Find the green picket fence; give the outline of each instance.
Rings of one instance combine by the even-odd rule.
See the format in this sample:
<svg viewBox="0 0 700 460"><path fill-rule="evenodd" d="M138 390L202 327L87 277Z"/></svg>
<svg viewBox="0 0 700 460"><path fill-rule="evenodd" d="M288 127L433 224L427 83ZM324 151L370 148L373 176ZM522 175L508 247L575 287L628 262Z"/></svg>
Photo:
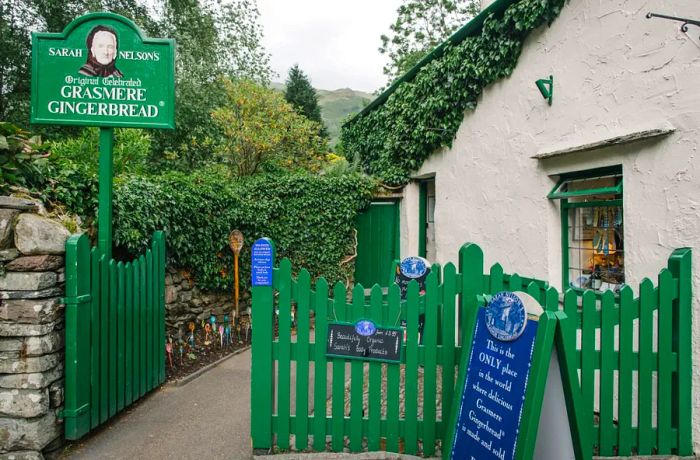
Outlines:
<svg viewBox="0 0 700 460"><path fill-rule="evenodd" d="M616 297L610 290L598 298L593 292L585 292L582 296L570 290L564 296L564 311L569 319L566 339L571 343L568 349L576 351L565 358L579 369L585 420L595 452L602 456L617 456L663 454L692 455L692 356L691 249L677 249L669 258L668 267L659 273L657 287L648 279L642 280L635 298L631 287L625 286Z"/></svg>
<svg viewBox="0 0 700 460"><path fill-rule="evenodd" d="M455 375L462 351L460 331L473 329L468 311L484 305L491 294L504 290L527 292L550 310L560 303L557 291L541 280L506 274L498 263L485 275L481 248L471 243L459 251L459 273L453 264L434 265L427 279L425 296L419 296L417 283L410 284L406 300L402 303L397 285L390 286L387 295L376 285L365 298L363 285L356 285L349 294L340 282L331 289L322 277L312 287L309 273L304 269L293 279L291 262L284 258L273 272L273 287L253 287L253 331L251 397L251 434L254 448L307 449L336 451L370 449L433 456L437 439L443 441L454 395ZM576 434L584 445L580 458L589 458L592 452L628 455L630 451L645 452L645 441L655 453L692 454L690 399L690 250L677 250L660 276L659 288L653 289L648 281L643 282L641 299L632 299L629 287L624 290L618 303L611 292L602 296L602 309L597 309L595 293L583 294L583 310L577 306L578 293L567 291L563 311L558 313L565 334L556 334L557 350L565 356L566 391L575 392ZM406 332L401 364L358 361L326 356L325 343L329 322L354 322L359 319L371 319L380 327L395 327L405 318ZM632 426L630 378L637 370L639 425ZM655 305L661 305L658 353L651 346L652 326L648 322ZM640 349L636 351L629 346L635 317L640 317ZM610 334L621 320L629 324L620 328L621 352ZM656 425L651 422L652 397L662 390L657 402ZM421 314L426 315L422 340L418 336L418 321ZM600 410L592 397L596 385L600 385ZM601 345L596 347L596 329L600 329ZM316 321L312 338L310 332L310 317ZM297 322L294 336L292 325L293 308ZM293 362L296 375L294 383L291 379ZM620 388L610 393L614 381ZM417 401L423 401L420 413ZM593 412L601 412L597 421Z"/></svg>
<svg viewBox="0 0 700 460"><path fill-rule="evenodd" d="M63 411L65 439L78 439L124 409L165 380L165 323L164 319L165 237L163 232L154 232L151 248L145 254L130 262L124 263L109 259L95 247L91 249L86 235L73 235L66 243L66 296L64 300L66 317L65 406Z"/></svg>

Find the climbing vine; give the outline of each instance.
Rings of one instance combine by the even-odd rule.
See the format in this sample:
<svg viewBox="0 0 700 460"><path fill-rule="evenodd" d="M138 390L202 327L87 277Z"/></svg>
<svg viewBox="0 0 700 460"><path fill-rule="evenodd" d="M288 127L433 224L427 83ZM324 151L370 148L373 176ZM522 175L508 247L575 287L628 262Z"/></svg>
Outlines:
<svg viewBox="0 0 700 460"><path fill-rule="evenodd" d="M341 138L347 157L358 159L364 170L389 185L400 185L408 182L410 172L418 169L432 152L443 146L450 147L467 110L474 110L484 87L511 74L515 67L525 39L530 32L544 24L550 24L558 15L566 0L522 0L507 8L501 17L489 16L484 22L480 34L468 37L459 44L449 44L441 57L433 60L420 69L414 78L399 85L383 104L368 113L354 118L343 126Z"/></svg>

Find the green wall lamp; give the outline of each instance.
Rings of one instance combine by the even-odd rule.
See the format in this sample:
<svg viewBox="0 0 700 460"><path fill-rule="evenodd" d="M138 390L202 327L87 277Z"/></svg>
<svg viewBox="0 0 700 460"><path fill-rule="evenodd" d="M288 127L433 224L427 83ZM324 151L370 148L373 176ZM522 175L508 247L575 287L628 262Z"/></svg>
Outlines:
<svg viewBox="0 0 700 460"><path fill-rule="evenodd" d="M535 82L539 90L543 97L547 100L549 105L552 106L553 88L553 77L551 74L548 79L540 79Z"/></svg>

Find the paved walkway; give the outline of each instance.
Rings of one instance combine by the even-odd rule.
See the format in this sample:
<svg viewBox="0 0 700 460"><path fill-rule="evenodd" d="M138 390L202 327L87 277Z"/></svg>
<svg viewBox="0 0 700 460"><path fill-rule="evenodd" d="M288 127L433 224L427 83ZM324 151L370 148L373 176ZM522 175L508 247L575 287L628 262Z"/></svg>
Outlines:
<svg viewBox="0 0 700 460"><path fill-rule="evenodd" d="M61 457L73 460L86 459L223 459L244 460L253 459L250 438L250 366L251 352L248 350L230 358L183 386L165 386L150 395L93 435L74 445Z"/></svg>

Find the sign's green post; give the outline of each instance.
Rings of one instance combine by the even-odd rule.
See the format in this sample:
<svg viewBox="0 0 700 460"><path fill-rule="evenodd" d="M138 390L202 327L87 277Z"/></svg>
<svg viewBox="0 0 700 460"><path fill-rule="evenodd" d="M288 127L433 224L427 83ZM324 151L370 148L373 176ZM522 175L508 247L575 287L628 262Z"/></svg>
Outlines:
<svg viewBox="0 0 700 460"><path fill-rule="evenodd" d="M112 238L112 213L113 185L112 181L113 171L113 128L100 128L99 182L98 223L98 246L100 253L105 255L107 260L111 260Z"/></svg>
<svg viewBox="0 0 700 460"><path fill-rule="evenodd" d="M107 260L111 259L112 228L113 127L121 127L174 129L175 70L174 40L149 38L130 20L114 13L91 13L75 19L60 33L34 33L32 37L32 61L31 124L93 126L100 127L98 247Z"/></svg>
<svg viewBox="0 0 700 460"><path fill-rule="evenodd" d="M80 17L68 24L62 33L32 33L31 124L90 126L100 127L98 235L98 249L109 263L112 253L113 128L149 128L174 129L175 71L174 40L149 38L129 19L113 13L92 13ZM90 391L86 391L84 376L90 376L90 371L89 334L66 335L66 370L65 393L66 408L63 412L66 438L77 439L90 430ZM78 310L91 309L90 302L99 302L88 295L88 276L70 277L75 271L67 270L67 281L66 330L84 331L88 316ZM88 241L84 236L78 239L71 238L67 244L67 264L82 267L89 266Z"/></svg>

